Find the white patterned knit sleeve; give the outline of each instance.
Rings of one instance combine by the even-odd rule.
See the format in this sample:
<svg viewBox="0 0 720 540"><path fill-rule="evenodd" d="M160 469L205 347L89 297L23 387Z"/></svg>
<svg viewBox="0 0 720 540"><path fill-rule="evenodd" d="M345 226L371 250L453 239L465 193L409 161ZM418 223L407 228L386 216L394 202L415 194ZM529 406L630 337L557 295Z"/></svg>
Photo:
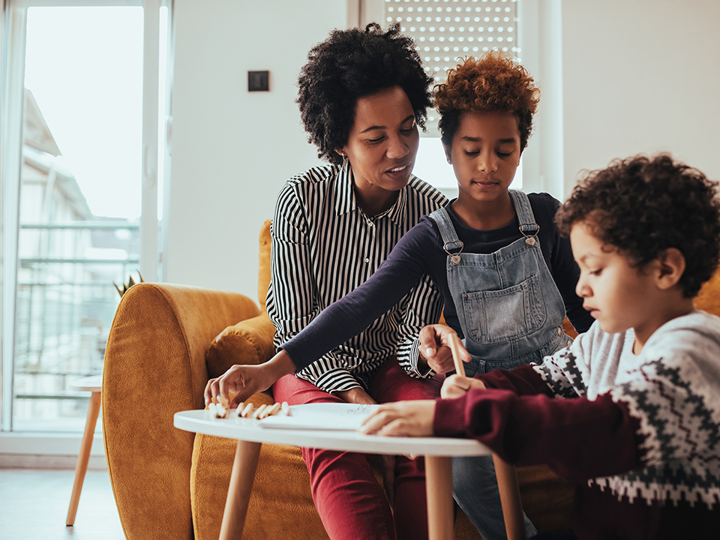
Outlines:
<svg viewBox="0 0 720 540"><path fill-rule="evenodd" d="M720 478L720 319L696 311L693 315L682 317L665 325L650 338L643 349L640 357L642 361L637 368L620 375L618 385L610 392L613 400L627 404L630 414L640 420L640 434L645 438L641 448L648 465L657 465L675 460L690 460L701 470L711 470Z"/></svg>

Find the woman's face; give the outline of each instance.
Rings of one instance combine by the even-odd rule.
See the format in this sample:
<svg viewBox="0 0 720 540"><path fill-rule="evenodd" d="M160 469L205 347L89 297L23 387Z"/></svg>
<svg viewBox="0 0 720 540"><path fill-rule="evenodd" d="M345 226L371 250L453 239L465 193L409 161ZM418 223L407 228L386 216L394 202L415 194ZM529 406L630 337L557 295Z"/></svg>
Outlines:
<svg viewBox="0 0 720 540"><path fill-rule="evenodd" d="M462 115L459 127L453 138L451 148L444 148L453 167L459 185L459 199L470 200L486 203L493 202L506 195L518 167L521 154L520 139L517 119L513 114L492 112L487 113L467 112Z"/></svg>
<svg viewBox="0 0 720 540"><path fill-rule="evenodd" d="M346 154L352 167L356 189L366 197L375 197L386 198L405 187L412 171L419 143L419 135L412 106L402 87L396 86L358 99L353 123L347 143L341 150Z"/></svg>

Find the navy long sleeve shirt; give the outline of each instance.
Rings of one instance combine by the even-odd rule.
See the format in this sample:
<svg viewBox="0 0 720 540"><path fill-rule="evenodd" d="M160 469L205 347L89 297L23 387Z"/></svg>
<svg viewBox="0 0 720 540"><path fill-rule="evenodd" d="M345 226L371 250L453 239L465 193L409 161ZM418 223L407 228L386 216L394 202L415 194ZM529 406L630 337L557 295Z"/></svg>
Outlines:
<svg viewBox="0 0 720 540"><path fill-rule="evenodd" d="M443 242L437 226L429 217L422 217L420 222L401 238L386 260L365 283L343 298L327 308L299 334L280 347L288 353L298 369L302 369L328 351L361 332L394 305L427 273L438 288L445 302L444 315L447 324L463 338L454 303L448 287L446 265L447 254L443 249ZM535 219L540 228L538 235L543 256L564 301L568 317L578 332L585 332L594 320L582 307L582 300L574 292L580 272L573 258L569 240L561 237L554 223L554 217L560 203L547 193L528 195ZM450 205L450 216L459 238L464 244L463 252L486 254L494 252L522 237L517 217L509 224L498 229L481 231L464 226L458 219Z"/></svg>

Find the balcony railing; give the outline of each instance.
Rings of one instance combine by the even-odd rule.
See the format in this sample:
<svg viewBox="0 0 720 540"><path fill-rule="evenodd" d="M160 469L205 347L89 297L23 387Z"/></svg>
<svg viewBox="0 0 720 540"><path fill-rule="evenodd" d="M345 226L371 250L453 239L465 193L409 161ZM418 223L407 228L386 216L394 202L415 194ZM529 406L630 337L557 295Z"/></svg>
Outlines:
<svg viewBox="0 0 720 540"><path fill-rule="evenodd" d="M71 382L84 376L101 374L109 330L120 298L113 282L121 287L131 274L135 275L139 264L139 225L120 221L90 221L48 224L26 223L20 225L20 248L15 325L15 339L13 421L13 431L82 431L88 395L70 389ZM84 252L93 253L112 250L112 256L93 255L82 257ZM116 258L122 248L128 256ZM120 230L127 231L119 239L115 233Z"/></svg>

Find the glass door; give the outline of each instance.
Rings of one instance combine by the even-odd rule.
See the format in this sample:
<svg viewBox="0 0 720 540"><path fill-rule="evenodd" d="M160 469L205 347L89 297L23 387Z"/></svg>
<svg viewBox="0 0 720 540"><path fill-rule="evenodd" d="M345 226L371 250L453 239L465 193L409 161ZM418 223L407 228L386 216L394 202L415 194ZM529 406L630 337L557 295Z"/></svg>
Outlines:
<svg viewBox="0 0 720 540"><path fill-rule="evenodd" d="M132 279L156 281L159 256L158 195L164 155L166 72L169 10L158 2L90 6L18 5L10 12L13 32L8 41L16 44L7 63L6 86L22 82L14 100L22 105L18 141L19 164L13 170L11 153L6 150L3 182L5 197L12 196L11 182L16 182L16 274L10 273L7 247L4 251L4 296L14 276L14 299L5 298L3 366L12 363L11 381L7 380L8 369L3 370L3 430L19 432L82 432L87 408L88 393L74 391L70 383L82 377L101 374L107 338L123 285ZM3 241L12 243L12 217L5 213ZM12 324L7 320L10 299L14 305ZM5 126L12 125L11 114L4 115ZM12 336L12 352L6 345Z"/></svg>

